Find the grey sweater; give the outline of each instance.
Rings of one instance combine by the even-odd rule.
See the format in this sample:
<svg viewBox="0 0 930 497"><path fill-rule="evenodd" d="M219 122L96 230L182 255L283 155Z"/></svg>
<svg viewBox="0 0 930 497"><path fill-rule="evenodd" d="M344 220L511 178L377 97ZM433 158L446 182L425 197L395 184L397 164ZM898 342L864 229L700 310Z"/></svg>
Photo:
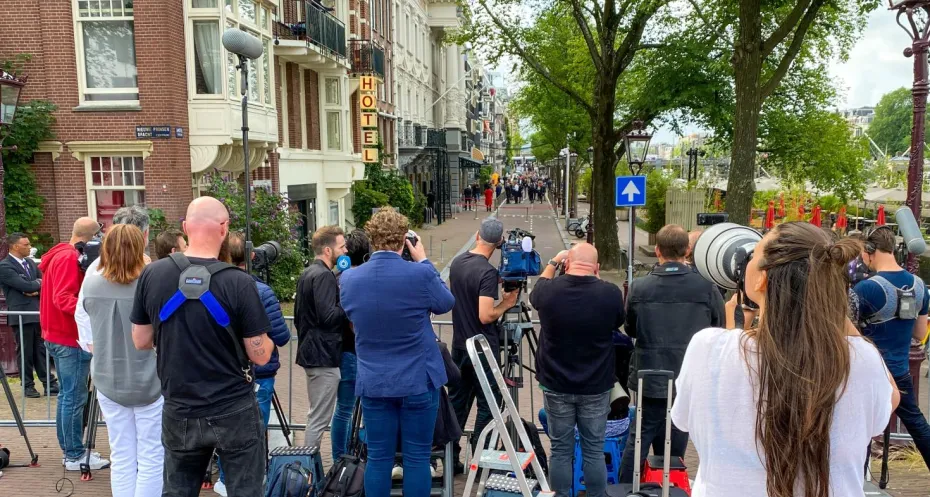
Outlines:
<svg viewBox="0 0 930 497"><path fill-rule="evenodd" d="M153 350L136 350L132 337L132 324L129 320L137 282L126 285L116 284L107 280L98 272L89 270L82 287L84 295L83 305L90 318L93 337L94 353L92 364L92 376L99 391L110 400L126 407L134 407L152 404L161 396L161 387L156 372L156 356Z"/></svg>

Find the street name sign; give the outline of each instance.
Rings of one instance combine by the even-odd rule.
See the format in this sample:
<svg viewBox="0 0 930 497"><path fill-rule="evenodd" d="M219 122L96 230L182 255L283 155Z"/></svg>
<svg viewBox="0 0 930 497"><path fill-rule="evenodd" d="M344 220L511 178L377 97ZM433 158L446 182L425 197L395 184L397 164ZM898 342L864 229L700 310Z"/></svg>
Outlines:
<svg viewBox="0 0 930 497"><path fill-rule="evenodd" d="M645 206L646 202L646 176L622 176L616 178L615 203L616 207L634 207Z"/></svg>

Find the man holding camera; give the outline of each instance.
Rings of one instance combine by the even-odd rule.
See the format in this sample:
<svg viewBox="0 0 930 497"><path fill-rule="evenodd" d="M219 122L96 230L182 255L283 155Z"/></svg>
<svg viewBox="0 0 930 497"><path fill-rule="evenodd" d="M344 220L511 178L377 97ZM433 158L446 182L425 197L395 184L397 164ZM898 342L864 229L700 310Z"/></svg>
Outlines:
<svg viewBox="0 0 930 497"><path fill-rule="evenodd" d="M580 436L586 492L591 497L606 496L607 475L603 448L608 415L610 410L610 393L615 381L615 367L613 331L622 325L625 316L622 291L615 285L599 279L598 253L592 244L582 243L554 257L536 282L529 301L539 314L540 324L539 350L536 359L536 375L543 392L552 452L550 471L552 487L558 497L570 495L572 484L572 459L574 451L576 425ZM557 267L565 264L565 275L554 279Z"/></svg>
<svg viewBox="0 0 930 497"><path fill-rule="evenodd" d="M647 276L634 280L629 290L625 328L627 335L636 340L634 355L628 382L631 399L637 386L637 370L666 370L674 372L676 379L680 372L685 353L693 335L704 328L724 326L725 320L724 301L716 287L685 263L685 258L689 250L689 235L681 226L667 225L657 233L655 253L660 262ZM647 378L644 382L641 428L643 450L638 464L642 464L648 454L648 447L652 444L654 455L663 455L667 404L667 384L657 378ZM622 459L620 483L631 483L634 471L634 443L627 443ZM670 457L683 457L688 444L688 434L672 426Z"/></svg>
<svg viewBox="0 0 930 497"><path fill-rule="evenodd" d="M343 230L337 226L325 226L314 232L311 243L315 259L299 278L295 303L295 323L298 334L297 364L305 369L307 377L307 389L310 406L307 418L307 429L305 435L305 446L319 447L323 433L333 416L341 376L340 369L343 346L343 330L348 324L347 316L340 304L339 289L336 277L332 270L338 257L346 253L346 243Z"/></svg>
<svg viewBox="0 0 930 497"><path fill-rule="evenodd" d="M476 373L467 353L466 340L477 335L484 335L492 351L499 351L499 339L496 323L505 312L516 304L519 291L505 292L501 301L497 304L499 280L498 270L488 261L503 240L504 228L498 218L490 217L483 221L477 234L475 248L456 257L450 265L450 287L456 302L452 310L453 330L452 358L462 374L462 381L456 385L449 385L449 394L460 426L464 430L468 415L477 396L478 409L475 427L471 439L472 444L476 443L480 433L492 417L487 401L481 393ZM460 443L454 443L456 474L465 471L458 458L461 450ZM500 394L492 382L499 403Z"/></svg>
<svg viewBox="0 0 930 497"><path fill-rule="evenodd" d="M913 379L909 370L909 353L912 339L921 340L927 335L927 318L930 295L922 280L899 267L894 255L896 241L894 232L889 227L878 227L865 238L862 260L874 274L867 279L856 284L853 289L859 301L859 315L862 334L872 340L879 350L901 394L900 403L894 412L911 436L926 465L930 468L930 425L920 411L914 389Z"/></svg>

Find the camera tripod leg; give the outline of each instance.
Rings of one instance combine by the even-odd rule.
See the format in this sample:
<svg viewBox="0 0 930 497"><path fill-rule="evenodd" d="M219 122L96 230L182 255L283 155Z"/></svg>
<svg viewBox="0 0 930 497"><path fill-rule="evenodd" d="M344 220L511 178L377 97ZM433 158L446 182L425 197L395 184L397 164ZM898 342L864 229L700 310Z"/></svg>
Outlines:
<svg viewBox="0 0 930 497"><path fill-rule="evenodd" d="M81 476L80 481L89 481L93 480L89 462L91 454L95 448L95 444L99 414L99 405L97 402L96 387L94 386L88 394L87 404L88 406L86 420L85 450L84 461L80 466Z"/></svg>
<svg viewBox="0 0 930 497"><path fill-rule="evenodd" d="M291 433L292 433L276 391L273 388L272 397L272 405L275 411L278 420L281 427L282 433L289 447L293 445L290 438Z"/></svg>
<svg viewBox="0 0 930 497"><path fill-rule="evenodd" d="M201 488L208 490L214 488L214 484L212 480L213 466L214 463L217 459L217 454L215 449L211 455L211 456L206 469L203 480Z"/></svg>
<svg viewBox="0 0 930 497"><path fill-rule="evenodd" d="M28 438L23 420L16 404L13 393L9 385L7 376L1 364L0 367L0 381L20 434L24 439L30 455L30 462L27 467L38 467L38 456L34 451ZM11 465L7 467L17 467L19 466Z"/></svg>

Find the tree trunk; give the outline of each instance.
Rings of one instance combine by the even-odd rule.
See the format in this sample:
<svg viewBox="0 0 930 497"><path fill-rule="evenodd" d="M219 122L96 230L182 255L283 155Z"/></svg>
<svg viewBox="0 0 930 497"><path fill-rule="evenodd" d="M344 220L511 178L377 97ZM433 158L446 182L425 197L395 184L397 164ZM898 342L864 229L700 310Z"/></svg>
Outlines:
<svg viewBox="0 0 930 497"><path fill-rule="evenodd" d="M761 51L761 23L760 0L741 0L739 15L740 20L739 33L732 61L735 72L735 109L733 142L726 200L726 208L731 222L747 225L749 221L755 187L754 183L756 160L757 141L761 107L761 95L760 82L762 66Z"/></svg>
<svg viewBox="0 0 930 497"><path fill-rule="evenodd" d="M616 269L619 265L620 248L615 210L615 165L617 161L615 148L617 143L614 126L614 118L616 87L617 78L607 74L599 74L596 88L595 111L592 133L592 137L594 157L592 174L593 200L591 207L596 228L595 233L595 245L598 252L601 269L606 270Z"/></svg>

